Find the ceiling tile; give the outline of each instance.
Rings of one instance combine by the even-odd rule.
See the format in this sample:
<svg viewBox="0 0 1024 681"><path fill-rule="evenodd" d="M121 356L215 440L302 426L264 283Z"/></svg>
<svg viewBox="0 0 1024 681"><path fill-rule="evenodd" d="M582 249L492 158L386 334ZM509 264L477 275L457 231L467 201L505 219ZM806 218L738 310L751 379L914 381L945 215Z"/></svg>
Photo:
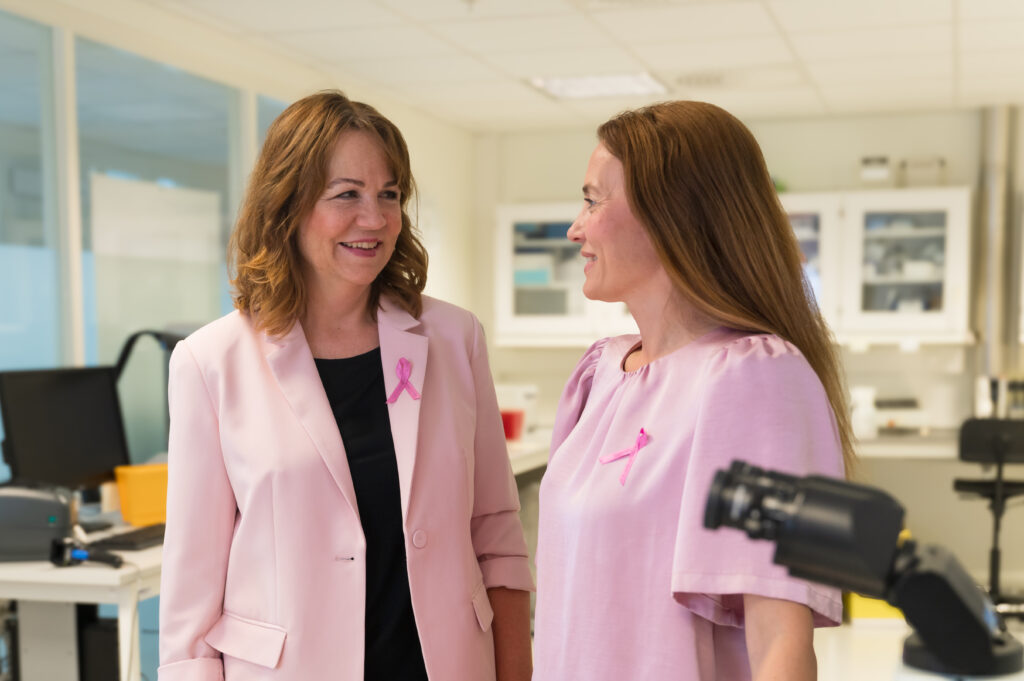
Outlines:
<svg viewBox="0 0 1024 681"><path fill-rule="evenodd" d="M907 55L891 57L871 57L867 58L806 62L806 68L816 83L820 85L827 84L832 86L890 80L906 80L919 77L930 78L953 78L953 59L950 53L938 53L933 55Z"/></svg>
<svg viewBox="0 0 1024 681"><path fill-rule="evenodd" d="M944 53L952 50L952 31L949 26L931 26L903 27L793 34L790 39L799 56L808 61L818 60L875 57L882 56Z"/></svg>
<svg viewBox="0 0 1024 681"><path fill-rule="evenodd" d="M745 36L770 35L777 33L776 27L761 4L753 2L716 2L668 7L637 7L611 11L591 12L592 19L603 26L617 39L633 44L656 42L683 41L692 38L704 40Z"/></svg>
<svg viewBox="0 0 1024 681"><path fill-rule="evenodd" d="M407 25L401 26L300 32L275 34L269 37L293 50L330 63L376 58L417 57L437 56L454 54L457 48L431 35L419 27Z"/></svg>
<svg viewBox="0 0 1024 681"><path fill-rule="evenodd" d="M957 5L957 13L960 21L967 21L993 19L1024 19L1024 4L1019 0L958 0Z"/></svg>
<svg viewBox="0 0 1024 681"><path fill-rule="evenodd" d="M294 31L335 28L393 25L401 22L401 18L389 10L366 0L302 0L298 8L294 2L282 2L278 0L245 0L244 5L235 0L171 0L162 4L169 9L186 9L193 14L203 13L213 17L222 23L228 23L246 31L261 32Z"/></svg>
<svg viewBox="0 0 1024 681"><path fill-rule="evenodd" d="M990 76L1018 78L1024 84L1024 49L1016 50L1003 50L987 52L966 52L961 54L958 60L958 76L963 79L986 78Z"/></svg>
<svg viewBox="0 0 1024 681"><path fill-rule="evenodd" d="M624 111L631 110L666 100L666 96L638 96L636 97L620 97L598 98L586 100L576 100L564 103L566 107L590 119L599 119L598 122L602 122Z"/></svg>
<svg viewBox="0 0 1024 681"><path fill-rule="evenodd" d="M1024 49L1024 20L1001 20L999 21L974 21L962 23L959 29L958 44L959 48L964 51L984 51L1006 49Z"/></svg>
<svg viewBox="0 0 1024 681"><path fill-rule="evenodd" d="M402 58L347 61L341 64L346 71L369 82L392 86L416 83L438 83L445 82L478 81L503 77L501 74L475 58L463 55L445 55L439 56L406 57Z"/></svg>
<svg viewBox="0 0 1024 681"><path fill-rule="evenodd" d="M961 80L958 85L957 96L957 104L979 106L1017 104L1024 101L1024 79L1013 75L992 75Z"/></svg>
<svg viewBox="0 0 1024 681"><path fill-rule="evenodd" d="M932 108L948 108L954 105L952 83L947 79L935 79L915 78L902 81L891 81L867 85L837 86L820 86L819 90L828 107L832 111L854 112L877 111L897 111L918 110Z"/></svg>
<svg viewBox="0 0 1024 681"><path fill-rule="evenodd" d="M635 46L634 51L655 71L691 72L709 70L714 71L767 64L786 64L793 60L792 54L783 40L777 37L758 37L746 39L731 39L706 42L692 42Z"/></svg>
<svg viewBox="0 0 1024 681"><path fill-rule="evenodd" d="M644 65L624 50L611 45L601 47L549 50L537 50L494 53L483 55L485 60L503 71L520 78L527 78L535 76L571 76L598 75L639 72L644 70Z"/></svg>
<svg viewBox="0 0 1024 681"><path fill-rule="evenodd" d="M952 22L952 0L863 0L840 2L832 0L768 0L768 6L783 28L789 32L802 32L877 27L910 26Z"/></svg>
<svg viewBox="0 0 1024 681"><path fill-rule="evenodd" d="M519 81L508 78L503 79L493 78L479 81L461 81L457 83L438 83L434 84L418 83L405 86L401 89L413 100L437 102L451 101L464 102L476 100L489 102L527 106L554 102L537 90Z"/></svg>
<svg viewBox="0 0 1024 681"><path fill-rule="evenodd" d="M468 50L483 53L542 50L547 49L563 49L607 45L608 39L600 29L587 20L576 17L548 16L547 17L495 19L430 23L429 28L438 34Z"/></svg>
<svg viewBox="0 0 1024 681"><path fill-rule="evenodd" d="M574 6L565 0L377 0L382 4L405 16L426 22L452 20L524 16L535 16L557 14L569 14L577 12Z"/></svg>
<svg viewBox="0 0 1024 681"><path fill-rule="evenodd" d="M715 104L735 115L743 119L788 116L820 115L826 112L823 100L812 87L781 87L770 90L750 91L707 92L705 96L695 98Z"/></svg>
<svg viewBox="0 0 1024 681"><path fill-rule="evenodd" d="M684 72L678 73L656 72L656 76L671 89L674 96L682 96L692 98L691 93L702 92L749 91L755 93L765 90L801 87L808 85L806 78L802 70L794 66L779 65L781 66L759 66L711 72Z"/></svg>

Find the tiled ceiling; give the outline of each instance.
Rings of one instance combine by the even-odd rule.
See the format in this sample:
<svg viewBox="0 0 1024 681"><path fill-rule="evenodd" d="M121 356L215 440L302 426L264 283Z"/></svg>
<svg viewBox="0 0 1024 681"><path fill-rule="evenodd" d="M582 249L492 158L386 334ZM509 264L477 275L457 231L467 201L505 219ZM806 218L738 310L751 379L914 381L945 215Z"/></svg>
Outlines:
<svg viewBox="0 0 1024 681"><path fill-rule="evenodd" d="M621 108L646 103L643 99L555 101L526 84L529 76L577 76L648 71L670 90L664 97L713 100L747 118L962 108L1024 101L1024 0L287 0L143 0L237 34L258 36L302 60L336 72L340 87L353 80L449 121L474 130L508 130L588 124Z"/></svg>

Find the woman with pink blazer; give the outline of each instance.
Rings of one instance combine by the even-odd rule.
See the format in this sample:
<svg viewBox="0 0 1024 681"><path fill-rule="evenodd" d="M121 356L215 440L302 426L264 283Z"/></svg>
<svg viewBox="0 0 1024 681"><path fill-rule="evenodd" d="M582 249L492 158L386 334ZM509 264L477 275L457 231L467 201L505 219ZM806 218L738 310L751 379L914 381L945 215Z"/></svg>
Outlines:
<svg viewBox="0 0 1024 681"><path fill-rule="evenodd" d="M530 678L529 591L533 589L512 478L480 323L465 310L422 296L427 259L404 208L414 188L407 149L399 130L373 108L328 91L294 103L271 125L231 242L236 311L202 328L178 346L171 360L169 478L160 621L160 681L275 680L524 681Z"/></svg>

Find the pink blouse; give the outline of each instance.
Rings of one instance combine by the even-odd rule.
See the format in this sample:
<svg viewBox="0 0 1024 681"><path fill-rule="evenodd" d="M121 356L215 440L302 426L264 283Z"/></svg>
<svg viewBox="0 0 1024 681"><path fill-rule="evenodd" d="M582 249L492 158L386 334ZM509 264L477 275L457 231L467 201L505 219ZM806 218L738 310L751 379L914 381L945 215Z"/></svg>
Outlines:
<svg viewBox="0 0 1024 681"><path fill-rule="evenodd" d="M705 530L702 525L705 502L714 473L737 459L793 474L843 475L841 448L832 411L821 382L797 347L772 335L750 335L721 328L633 372L623 372L622 361L639 342L638 335L602 339L587 351L569 380L559 405L548 468L541 485L533 681L604 680L742 681L749 678L742 593L796 601L812 608L816 626L833 626L842 619L839 591L792 578L772 561L774 543L749 540L744 533L733 529Z"/></svg>

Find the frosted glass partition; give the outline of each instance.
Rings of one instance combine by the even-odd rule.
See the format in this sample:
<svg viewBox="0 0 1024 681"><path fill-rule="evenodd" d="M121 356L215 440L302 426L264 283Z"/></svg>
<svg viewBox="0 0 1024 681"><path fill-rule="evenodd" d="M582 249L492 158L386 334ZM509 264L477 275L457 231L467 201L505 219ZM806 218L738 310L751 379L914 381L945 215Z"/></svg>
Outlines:
<svg viewBox="0 0 1024 681"><path fill-rule="evenodd" d="M53 183L46 179L53 171L52 103L51 31L45 27L0 11L0 179L0 370L51 367L61 364L61 331L58 268L58 240L55 224ZM10 478L9 469L0 458L0 482Z"/></svg>
<svg viewBox="0 0 1024 681"><path fill-rule="evenodd" d="M75 41L83 216L83 243L87 362L113 363L125 339L136 330L173 328L187 332L221 315L224 292L225 246L235 208L228 205L229 169L228 117L235 90L163 64L80 38ZM119 384L129 447L134 462L144 461L166 450L165 355L151 338L139 340Z"/></svg>
<svg viewBox="0 0 1024 681"><path fill-rule="evenodd" d="M258 144L261 148L266 137L267 131L270 126L280 113L284 111L289 104L285 102L260 94L257 98L257 115L258 137Z"/></svg>

